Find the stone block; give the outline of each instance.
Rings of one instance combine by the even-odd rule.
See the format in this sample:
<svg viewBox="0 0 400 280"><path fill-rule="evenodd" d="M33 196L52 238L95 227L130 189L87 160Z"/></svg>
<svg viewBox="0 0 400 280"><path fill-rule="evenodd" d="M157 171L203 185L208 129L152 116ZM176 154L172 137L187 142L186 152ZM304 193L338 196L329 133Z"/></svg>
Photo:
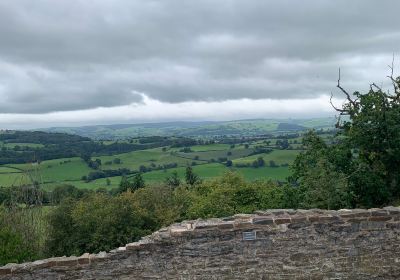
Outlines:
<svg viewBox="0 0 400 280"><path fill-rule="evenodd" d="M289 217L279 217L274 219L274 223L277 225L283 224L287 224L291 223L291 218Z"/></svg>
<svg viewBox="0 0 400 280"><path fill-rule="evenodd" d="M368 221L388 221L392 219L392 217L390 216L372 216L368 218Z"/></svg>
<svg viewBox="0 0 400 280"><path fill-rule="evenodd" d="M260 216L262 217L257 217L253 218L252 222L254 223L252 224L261 225L272 225L274 223L274 219L271 217L264 217Z"/></svg>

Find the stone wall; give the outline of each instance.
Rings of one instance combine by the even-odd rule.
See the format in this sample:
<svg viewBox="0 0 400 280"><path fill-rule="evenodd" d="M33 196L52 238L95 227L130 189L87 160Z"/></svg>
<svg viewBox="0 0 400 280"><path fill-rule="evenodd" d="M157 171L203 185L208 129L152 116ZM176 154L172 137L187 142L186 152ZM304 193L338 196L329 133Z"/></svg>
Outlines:
<svg viewBox="0 0 400 280"><path fill-rule="evenodd" d="M230 218L187 221L162 229L136 243L132 243L107 253L85 254L79 257L66 257L54 258L23 264L10 264L0 268L0 279L194 279L356 279L400 279L400 208L388 207L383 209L326 211L322 210L280 210L260 211L250 215L236 215Z"/></svg>

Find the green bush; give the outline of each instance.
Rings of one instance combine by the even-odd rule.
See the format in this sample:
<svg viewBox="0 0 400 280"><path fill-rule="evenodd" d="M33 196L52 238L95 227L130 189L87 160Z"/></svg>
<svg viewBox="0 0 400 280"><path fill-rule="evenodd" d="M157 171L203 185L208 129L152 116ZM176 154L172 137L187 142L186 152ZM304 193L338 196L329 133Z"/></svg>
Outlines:
<svg viewBox="0 0 400 280"><path fill-rule="evenodd" d="M133 193L128 192L123 194L113 197L100 193L96 193L86 197L79 201L66 200L51 213L49 221L50 226L49 237L47 245L49 255L79 255L85 252L92 252L107 251L130 242L137 241L141 237L150 233L157 228L155 221L146 216L146 212L135 206Z"/></svg>

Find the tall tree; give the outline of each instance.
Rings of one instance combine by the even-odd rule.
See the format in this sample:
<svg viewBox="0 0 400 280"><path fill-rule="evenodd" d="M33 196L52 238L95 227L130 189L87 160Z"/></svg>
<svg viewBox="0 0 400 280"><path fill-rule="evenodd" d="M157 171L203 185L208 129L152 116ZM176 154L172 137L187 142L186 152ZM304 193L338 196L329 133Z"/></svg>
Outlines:
<svg viewBox="0 0 400 280"><path fill-rule="evenodd" d="M199 182L200 180L198 176L198 175L193 172L193 168L191 166L187 166L186 168L185 177L186 183L192 186Z"/></svg>
<svg viewBox="0 0 400 280"><path fill-rule="evenodd" d="M174 188L178 187L181 183L180 179L178 175L177 171L173 171L170 177L169 175L165 180L165 184L170 187L174 189Z"/></svg>
<svg viewBox="0 0 400 280"><path fill-rule="evenodd" d="M131 184L128 180L128 178L124 175L123 175L120 182L119 187L119 191L120 193L125 192L129 189L131 189Z"/></svg>
<svg viewBox="0 0 400 280"><path fill-rule="evenodd" d="M393 76L393 63L391 65L392 72L389 77L393 87L392 92L387 92L372 82L369 90L365 95L359 92L355 92L351 95L340 85L340 72L337 86L346 97L346 101L342 108L338 108L334 107L341 116L348 116L343 120L338 120L337 127L344 138L347 146L352 149L353 156L352 158L355 168L355 172L349 176L353 188L358 197L358 202L367 206L379 206L386 203L400 196L400 174L399 170L400 164L400 77L395 79Z"/></svg>
<svg viewBox="0 0 400 280"><path fill-rule="evenodd" d="M316 194L324 193L330 196L325 202L334 208L346 206L338 201L351 201L351 206L373 207L388 204L400 197L400 89L400 78L393 78L393 74L389 77L393 85L392 93L386 92L374 83L370 85L369 91L363 94L359 92L349 93L340 85L340 72L337 86L347 99L341 108L336 107L331 100L331 104L339 114L338 121L336 125L338 132L332 144L327 145L324 140L315 133L311 132L304 137L303 144L306 150L297 157L292 167L293 171L291 182L302 187L305 192L312 195L307 198L309 207L318 206L315 200L325 200ZM322 185L322 189L317 185ZM316 184L312 182L320 182Z"/></svg>
<svg viewBox="0 0 400 280"><path fill-rule="evenodd" d="M130 187L133 192L137 190L145 187L145 182L143 178L142 173L141 174L140 172L135 175L132 183Z"/></svg>

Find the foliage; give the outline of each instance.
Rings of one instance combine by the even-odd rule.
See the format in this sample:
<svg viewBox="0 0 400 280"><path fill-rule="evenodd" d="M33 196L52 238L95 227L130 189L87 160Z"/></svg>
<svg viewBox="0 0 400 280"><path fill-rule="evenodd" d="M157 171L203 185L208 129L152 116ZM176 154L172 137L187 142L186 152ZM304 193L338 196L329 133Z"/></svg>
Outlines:
<svg viewBox="0 0 400 280"><path fill-rule="evenodd" d="M181 185L181 180L179 178L177 171L173 171L175 172L172 172L171 176L166 177L165 182L166 185L172 188L175 188Z"/></svg>
<svg viewBox="0 0 400 280"><path fill-rule="evenodd" d="M187 184L191 186L195 185L196 183L200 182L198 175L193 172L193 168L191 166L187 166L186 168L185 175L185 179Z"/></svg>
<svg viewBox="0 0 400 280"><path fill-rule="evenodd" d="M388 203L395 197L399 197L400 193L400 175L399 171L400 161L400 94L399 90L400 84L400 77L396 80L392 79L395 93L391 95L385 92L377 86L371 86L370 91L366 94L362 94L358 92L354 93L355 100L348 98L348 102L344 105L342 114L348 115L349 119L340 124L341 132L346 138L346 144L354 150L354 164L360 170L350 178L353 190L357 195L357 203L368 206L377 206Z"/></svg>
<svg viewBox="0 0 400 280"><path fill-rule="evenodd" d="M72 185L59 185L54 188L50 194L51 198L50 197L50 202L53 204L58 204L65 199L69 198L74 200L78 200L88 193L88 191L86 190L79 189L75 187Z"/></svg>
<svg viewBox="0 0 400 280"><path fill-rule="evenodd" d="M131 188L131 184L128 180L128 179L125 175L123 176L122 176L119 186L119 192L121 193L125 192L129 189Z"/></svg>
<svg viewBox="0 0 400 280"><path fill-rule="evenodd" d="M228 216L237 213L250 213L257 209L280 208L286 206L284 198L285 190L272 182L260 182L248 183L240 176L232 172L227 172L223 177L210 181L197 186L193 191L193 201L188 211L188 218L194 218L203 217L203 218Z"/></svg>
<svg viewBox="0 0 400 280"><path fill-rule="evenodd" d="M150 219L154 221L157 227L166 226L176 221L183 219L186 215L187 210L191 202L191 193L185 188L183 186L173 189L167 186L160 185L158 186L148 187L137 190L133 195L135 206L143 210Z"/></svg>
<svg viewBox="0 0 400 280"><path fill-rule="evenodd" d="M45 220L42 214L42 208L6 208L0 205L0 266L10 262L21 262L30 261L38 258L43 257L43 246L42 242L46 237L44 224Z"/></svg>
<svg viewBox="0 0 400 280"><path fill-rule="evenodd" d="M310 207L319 207L336 208L349 206L374 207L379 207L399 198L400 194L400 174L399 170L400 162L400 78L395 79L391 77L394 88L394 94L388 94L373 83L366 94L356 92L351 96L346 90L341 87L339 78L338 87L345 95L347 100L341 109L334 107L345 119L337 123L338 133L331 144L327 145L315 132L308 133L303 139L303 144L307 150L296 158L292 168L294 172L290 182L300 185L303 191L303 205Z"/></svg>
<svg viewBox="0 0 400 280"><path fill-rule="evenodd" d="M129 192L113 197L100 193L90 195L79 201L68 200L63 202L60 206L51 213L49 221L50 227L49 236L47 247L50 255L77 255L87 252L91 252L108 251L114 248L130 242L138 240L142 236L148 234L156 228L155 222L147 216L142 210L135 206L133 194Z"/></svg>
<svg viewBox="0 0 400 280"><path fill-rule="evenodd" d="M353 195L349 187L346 172L352 171L349 165L351 161L351 152L340 144L328 146L314 131L310 131L303 137L303 144L306 150L297 156L292 166L293 173L289 180L292 183L299 185L300 201L300 207L305 208L323 208L332 209L347 208L351 206Z"/></svg>
<svg viewBox="0 0 400 280"><path fill-rule="evenodd" d="M137 190L145 187L145 183L143 178L142 173L138 172L140 173L135 174L133 181L131 185L130 190L133 192Z"/></svg>

